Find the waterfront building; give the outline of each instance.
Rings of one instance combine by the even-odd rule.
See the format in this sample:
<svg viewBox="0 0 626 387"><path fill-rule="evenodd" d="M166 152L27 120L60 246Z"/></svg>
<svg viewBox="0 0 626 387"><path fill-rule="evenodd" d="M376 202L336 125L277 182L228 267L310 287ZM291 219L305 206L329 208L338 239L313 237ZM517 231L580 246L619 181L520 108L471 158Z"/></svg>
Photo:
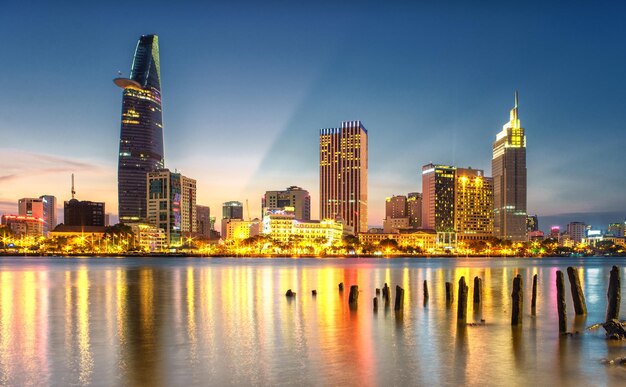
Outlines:
<svg viewBox="0 0 626 387"><path fill-rule="evenodd" d="M230 241L241 241L251 237L254 237L259 235L261 231L261 222L257 219L252 220L232 219L224 219L225 230L225 234L223 234L223 239Z"/></svg>
<svg viewBox="0 0 626 387"><path fill-rule="evenodd" d="M407 195L407 215L409 218L409 223L411 228L416 229L422 228L422 193L412 192Z"/></svg>
<svg viewBox="0 0 626 387"><path fill-rule="evenodd" d="M518 115L518 95L516 91L514 108L510 111L510 120L503 127L502 131L496 135L496 140L493 144L492 171L494 186L494 236L501 239L521 242L527 240L527 230L526 226L527 216L527 180L526 157L526 142L525 131L520 122Z"/></svg>
<svg viewBox="0 0 626 387"><path fill-rule="evenodd" d="M262 199L262 215L266 209L283 209L286 207L293 207L295 211L295 219L300 220L307 221L311 219L310 210L311 209L310 196L308 191L296 186L289 186L286 190L280 191L267 191Z"/></svg>
<svg viewBox="0 0 626 387"><path fill-rule="evenodd" d="M287 243L297 242L304 245L315 246L331 246L340 243L344 235L344 225L340 222L330 219L318 221L314 220L302 221L296 219L293 207L287 207L282 210L267 210L263 217L262 230L263 235L267 236L278 242Z"/></svg>
<svg viewBox="0 0 626 387"><path fill-rule="evenodd" d="M166 251L168 247L167 235L163 229L150 224L140 223L134 223L130 225L134 235L136 246L139 249L144 252L159 252Z"/></svg>
<svg viewBox="0 0 626 387"><path fill-rule="evenodd" d="M570 222L567 226L567 231L566 231L568 235L570 240L576 243L581 242L586 235L586 224L583 222Z"/></svg>
<svg viewBox="0 0 626 387"><path fill-rule="evenodd" d="M37 238L43 236L43 229L44 221L42 218L30 216L12 215L3 215L0 219L0 224L7 226L16 237L30 237Z"/></svg>
<svg viewBox="0 0 626 387"><path fill-rule="evenodd" d="M405 248L419 248L426 252L434 252L438 245L437 233L433 230L417 230L407 231L409 230L396 233L382 233L378 232L374 233L362 233L358 234L359 242L362 244L368 244L377 245L383 240L389 239L396 240L399 246Z"/></svg>
<svg viewBox="0 0 626 387"><path fill-rule="evenodd" d="M484 176L484 172L481 170L468 168L457 168L455 180L455 204L454 208L455 220L455 229L458 241L483 240L490 239L493 235L493 186L492 179Z"/></svg>
<svg viewBox="0 0 626 387"><path fill-rule="evenodd" d="M145 35L140 37L136 47L130 77L126 78L115 78L114 83L123 89L118 174L119 221L123 223L137 222L147 218L146 187L146 174L150 172L164 167L163 132L162 115L160 65L158 37L154 35Z"/></svg>
<svg viewBox="0 0 626 387"><path fill-rule="evenodd" d="M68 226L105 226L105 202L80 201L76 199L72 199L64 202L64 224Z"/></svg>
<svg viewBox="0 0 626 387"><path fill-rule="evenodd" d="M383 229L385 233L390 233L397 232L401 229L406 229L410 227L410 220L408 216L407 197L402 195L395 196L386 198L385 209L385 218L383 221Z"/></svg>
<svg viewBox="0 0 626 387"><path fill-rule="evenodd" d="M56 227L57 223L57 200L55 196L51 195L43 195L39 197L43 203L44 234L45 236Z"/></svg>
<svg viewBox="0 0 626 387"><path fill-rule="evenodd" d="M211 238L211 224L210 209L208 206L196 205L196 230L197 236L203 239L207 239L207 240Z"/></svg>
<svg viewBox="0 0 626 387"><path fill-rule="evenodd" d="M22 216L39 218L44 219L44 206L42 198L23 198L18 200L18 215Z"/></svg>
<svg viewBox="0 0 626 387"><path fill-rule="evenodd" d="M561 232L560 231L560 226L552 226L551 229L549 236L551 238L555 238L558 242L560 239Z"/></svg>
<svg viewBox="0 0 626 387"><path fill-rule="evenodd" d="M528 216L527 217L526 225L527 231L528 233L539 230L539 226L538 217L537 215L530 215Z"/></svg>
<svg viewBox="0 0 626 387"><path fill-rule="evenodd" d="M625 228L626 222L624 223L613 223L609 224L608 229L608 233L616 237L624 237L625 235Z"/></svg>
<svg viewBox="0 0 626 387"><path fill-rule="evenodd" d="M181 232L187 236L197 233L196 194L197 196L196 187L196 180L187 177L181 174Z"/></svg>
<svg viewBox="0 0 626 387"><path fill-rule="evenodd" d="M226 238L227 232L227 220L232 219L239 220L243 220L243 204L238 201L231 201L223 203L222 210L221 233L222 239Z"/></svg>
<svg viewBox="0 0 626 387"><path fill-rule="evenodd" d="M456 246L455 220L454 212L455 200L455 174L456 168L453 166L441 165L437 165L430 163L422 167L422 229L434 230L437 234L438 242L443 247L452 247Z"/></svg>
<svg viewBox="0 0 626 387"><path fill-rule="evenodd" d="M164 230L166 236L167 242L172 248L180 245L183 231L183 223L182 216L183 208L190 208L189 195L183 195L182 191L185 178L180 173L172 172L168 169L162 169L147 173L146 185L148 210L147 208L148 223L156 227ZM190 225L186 224L187 230L188 233ZM195 191L192 198L195 200Z"/></svg>
<svg viewBox="0 0 626 387"><path fill-rule="evenodd" d="M368 132L360 121L343 121L340 128L328 128L320 130L320 219L341 219L344 225L352 227L355 233L367 232L368 208L367 181L368 171Z"/></svg>

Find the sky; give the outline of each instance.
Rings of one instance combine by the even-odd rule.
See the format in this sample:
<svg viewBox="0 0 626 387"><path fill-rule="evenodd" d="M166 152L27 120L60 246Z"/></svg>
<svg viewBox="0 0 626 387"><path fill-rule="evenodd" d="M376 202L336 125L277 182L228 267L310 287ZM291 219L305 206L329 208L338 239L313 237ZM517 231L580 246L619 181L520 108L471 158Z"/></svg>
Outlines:
<svg viewBox="0 0 626 387"><path fill-rule="evenodd" d="M314 5L291 1L203 3L183 2L175 7L164 2L65 2L61 4L5 0L0 11L0 33L4 37L0 54L0 213L16 213L18 198L53 194L60 203L70 198L71 173L75 174L77 199L105 202L107 212L117 215L117 169L122 91L111 82L119 71L128 76L138 36L153 33L159 35L166 167L197 180L197 203L211 206L211 215L220 218L222 201L248 201L250 216L259 216L263 192L295 185L310 191L313 217L319 212L319 128L338 127L343 120L360 120L369 132L369 225L382 225L385 197L421 191L421 166L430 162L482 169L490 176L492 143L509 116L515 90L519 90L519 115L527 136L528 213L540 215L540 228L581 220L599 227L626 218L626 172L623 166L623 150L626 143L626 93L625 5L614 3L481 2L438 2L434 4L403 2L318 2Z"/></svg>

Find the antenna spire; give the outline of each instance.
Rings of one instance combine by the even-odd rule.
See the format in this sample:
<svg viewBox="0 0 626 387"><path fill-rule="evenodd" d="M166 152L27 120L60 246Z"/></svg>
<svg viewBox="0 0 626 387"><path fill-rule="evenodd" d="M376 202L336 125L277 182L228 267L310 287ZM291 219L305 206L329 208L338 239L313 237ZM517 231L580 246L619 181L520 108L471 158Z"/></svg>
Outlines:
<svg viewBox="0 0 626 387"><path fill-rule="evenodd" d="M514 100L515 104L515 108L519 107L518 106L518 92L516 89L515 94Z"/></svg>
<svg viewBox="0 0 626 387"><path fill-rule="evenodd" d="M73 200L74 198L76 193L74 185L74 175L72 172L71 179L72 184L71 187L71 194Z"/></svg>

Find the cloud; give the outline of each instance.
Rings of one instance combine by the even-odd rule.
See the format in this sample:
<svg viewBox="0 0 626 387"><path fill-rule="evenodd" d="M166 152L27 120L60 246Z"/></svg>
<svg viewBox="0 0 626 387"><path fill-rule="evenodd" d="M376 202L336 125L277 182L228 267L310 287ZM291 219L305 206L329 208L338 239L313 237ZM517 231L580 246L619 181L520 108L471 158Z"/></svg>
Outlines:
<svg viewBox="0 0 626 387"><path fill-rule="evenodd" d="M0 176L0 182L7 182L15 179L18 177L14 174L12 174L10 175Z"/></svg>

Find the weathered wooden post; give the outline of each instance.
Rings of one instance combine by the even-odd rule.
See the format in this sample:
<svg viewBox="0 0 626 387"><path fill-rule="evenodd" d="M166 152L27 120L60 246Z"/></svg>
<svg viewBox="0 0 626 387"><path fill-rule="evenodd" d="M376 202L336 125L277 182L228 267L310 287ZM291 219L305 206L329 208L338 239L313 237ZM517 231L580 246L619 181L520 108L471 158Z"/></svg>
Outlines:
<svg viewBox="0 0 626 387"><path fill-rule="evenodd" d="M511 324L512 326L521 325L522 321L523 307L523 297L522 278L519 273L513 280L513 288L511 296L512 298L512 313Z"/></svg>
<svg viewBox="0 0 626 387"><path fill-rule="evenodd" d="M425 306L428 302L429 297L429 293L428 289L427 280L424 280L423 285L423 286L424 295L423 302Z"/></svg>
<svg viewBox="0 0 626 387"><path fill-rule="evenodd" d="M343 292L344 288L344 286L343 282L340 282L338 286L338 288L339 292Z"/></svg>
<svg viewBox="0 0 626 387"><path fill-rule="evenodd" d="M390 289L387 284L388 283L385 283L382 292L383 300L385 303L385 307L389 307L390 301Z"/></svg>
<svg viewBox="0 0 626 387"><path fill-rule="evenodd" d="M374 297L373 300L373 311L376 313L378 310L378 297Z"/></svg>
<svg viewBox="0 0 626 387"><path fill-rule="evenodd" d="M564 278L563 274L560 270L556 272L557 303L558 314L559 320L559 333L565 333L567 329L566 302L565 304L565 293Z"/></svg>
<svg viewBox="0 0 626 387"><path fill-rule="evenodd" d="M316 290L312 290L312 296L316 296L317 295L317 291Z"/></svg>
<svg viewBox="0 0 626 387"><path fill-rule="evenodd" d="M394 311L398 312L402 311L403 307L404 297L404 289L397 285L396 288L396 294L395 298Z"/></svg>
<svg viewBox="0 0 626 387"><path fill-rule="evenodd" d="M571 291L575 312L576 315L586 315L587 311L585 299L578 272L576 269L570 266L567 270Z"/></svg>
<svg viewBox="0 0 626 387"><path fill-rule="evenodd" d="M285 295L287 298L291 298L296 296L296 293L291 290L292 289L288 289Z"/></svg>
<svg viewBox="0 0 626 387"><path fill-rule="evenodd" d="M619 270L617 266L613 266L610 273L610 278L608 290L607 295L608 300L608 304L606 316L606 321L619 318L620 307L621 293L620 287L621 287L620 275Z"/></svg>
<svg viewBox="0 0 626 387"><path fill-rule="evenodd" d="M453 294L454 290L453 285L451 282L447 282L445 283L446 295L446 302L448 305L452 303L454 299Z"/></svg>
<svg viewBox="0 0 626 387"><path fill-rule="evenodd" d="M468 292L469 288L466 284L464 276L462 276L459 281L458 295L457 314L458 323L461 324L466 321L467 313L467 304Z"/></svg>
<svg viewBox="0 0 626 387"><path fill-rule="evenodd" d="M380 288L376 288L375 291L375 292L377 296L380 295Z"/></svg>
<svg viewBox="0 0 626 387"><path fill-rule="evenodd" d="M358 285L352 285L350 288L349 299L349 303L350 307L354 307L353 308L357 306L358 296Z"/></svg>
<svg viewBox="0 0 626 387"><path fill-rule="evenodd" d="M532 291L531 308L531 313L533 316L536 315L536 311L537 291L537 274L534 274L533 279Z"/></svg>
<svg viewBox="0 0 626 387"><path fill-rule="evenodd" d="M482 302L482 279L477 276L474 279L474 286L473 303L476 307L476 305L480 305Z"/></svg>

